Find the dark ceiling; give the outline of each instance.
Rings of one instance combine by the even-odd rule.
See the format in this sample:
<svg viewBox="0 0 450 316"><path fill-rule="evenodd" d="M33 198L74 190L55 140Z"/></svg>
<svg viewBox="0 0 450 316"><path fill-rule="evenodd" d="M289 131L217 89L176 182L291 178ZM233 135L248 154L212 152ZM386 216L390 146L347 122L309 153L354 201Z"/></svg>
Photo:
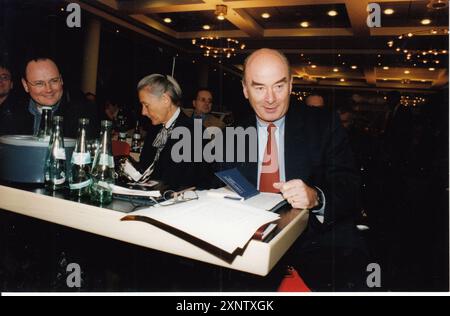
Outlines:
<svg viewBox="0 0 450 316"><path fill-rule="evenodd" d="M218 37L221 45L227 45L227 37L239 40L234 57L220 56L214 60L239 73L244 59L252 50L263 47L269 47L282 50L291 61L297 84L367 87L403 89L438 89L448 84L448 0L418 0L376 1L381 7L381 27L368 27L367 22L367 0L192 0L79 0L82 6L93 13L99 9L104 13L103 18L118 17L159 37L162 41L190 54L195 58L205 55L205 50L193 44L193 38L198 45L201 37L209 36ZM219 21L216 17L217 4L227 6L225 20ZM437 4L445 7L439 10L430 7ZM385 9L393 9L393 14L386 14ZM270 18L262 18L263 13L269 14ZM394 41L393 47L388 46L388 41ZM165 18L170 18L170 23L164 22ZM403 40L399 40L398 36L404 34ZM334 17L328 13L334 10ZM210 25L206 31L203 25ZM241 49L242 42L246 47Z"/></svg>

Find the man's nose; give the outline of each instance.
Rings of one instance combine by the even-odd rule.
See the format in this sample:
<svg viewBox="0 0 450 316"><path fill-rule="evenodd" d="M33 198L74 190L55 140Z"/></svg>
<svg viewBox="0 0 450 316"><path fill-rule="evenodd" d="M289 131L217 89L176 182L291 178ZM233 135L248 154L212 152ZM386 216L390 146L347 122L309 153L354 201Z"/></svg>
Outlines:
<svg viewBox="0 0 450 316"><path fill-rule="evenodd" d="M265 101L269 103L273 103L275 100L275 95L272 89L270 88L268 88L265 97Z"/></svg>

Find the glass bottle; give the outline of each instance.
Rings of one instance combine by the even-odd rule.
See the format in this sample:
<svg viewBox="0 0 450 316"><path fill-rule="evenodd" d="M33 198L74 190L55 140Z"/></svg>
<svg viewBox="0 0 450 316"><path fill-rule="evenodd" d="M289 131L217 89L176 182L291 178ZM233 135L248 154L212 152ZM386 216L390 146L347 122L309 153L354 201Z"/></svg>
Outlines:
<svg viewBox="0 0 450 316"><path fill-rule="evenodd" d="M124 142L126 142L128 136L127 134L126 117L125 117L123 109L119 109L119 111L117 117L117 128L119 133L118 140Z"/></svg>
<svg viewBox="0 0 450 316"><path fill-rule="evenodd" d="M140 153L141 149L141 135L140 131L139 120L138 121L137 119L136 124L132 138L131 148L131 152L138 153Z"/></svg>
<svg viewBox="0 0 450 316"><path fill-rule="evenodd" d="M36 136L40 139L45 139L45 138L50 136L52 132L52 108L50 107L43 107L41 116L40 125L38 132Z"/></svg>
<svg viewBox="0 0 450 316"><path fill-rule="evenodd" d="M87 146L86 136L87 130L87 126L89 123L89 119L83 118L79 118L79 124L78 135L77 140L74 151L72 155L71 164L71 175L69 183L70 192L73 197L82 198L89 196L89 187L91 183L90 173L91 161L91 156Z"/></svg>
<svg viewBox="0 0 450 316"><path fill-rule="evenodd" d="M114 176L115 172L114 167L114 161L112 153L111 134L112 126L112 122L105 120L101 122L101 128L100 145L94 159L91 174L92 181L91 188L91 199L95 204L106 205L112 202L112 189L110 184L114 184Z"/></svg>
<svg viewBox="0 0 450 316"><path fill-rule="evenodd" d="M45 165L45 185L49 190L54 191L59 190L65 187L66 181L66 154L64 146L64 140L62 124L63 122L63 117L59 116L55 116L53 119L53 128L49 144Z"/></svg>

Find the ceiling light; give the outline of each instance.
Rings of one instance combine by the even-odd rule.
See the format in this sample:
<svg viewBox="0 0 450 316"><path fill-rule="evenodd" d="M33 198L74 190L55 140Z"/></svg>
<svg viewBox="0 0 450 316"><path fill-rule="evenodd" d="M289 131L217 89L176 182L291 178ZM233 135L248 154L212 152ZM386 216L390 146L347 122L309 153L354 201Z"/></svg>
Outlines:
<svg viewBox="0 0 450 316"><path fill-rule="evenodd" d="M351 68L353 69L357 69L357 66L356 65L352 65Z"/></svg>
<svg viewBox="0 0 450 316"><path fill-rule="evenodd" d="M210 30L211 27L208 25L204 25L201 27L205 30Z"/></svg>
<svg viewBox="0 0 450 316"><path fill-rule="evenodd" d="M270 14L266 12L265 12L261 14L261 17L265 19L266 19L270 18Z"/></svg>
<svg viewBox="0 0 450 316"><path fill-rule="evenodd" d="M309 22L305 21L304 21L300 23L300 26L304 28L310 27L309 26Z"/></svg>
<svg viewBox="0 0 450 316"><path fill-rule="evenodd" d="M317 66L315 65L311 65L311 68L317 68Z"/></svg>
<svg viewBox="0 0 450 316"><path fill-rule="evenodd" d="M448 0L430 0L430 1L427 5L428 8L434 10L440 10L445 8L448 7Z"/></svg>
<svg viewBox="0 0 450 316"><path fill-rule="evenodd" d="M171 18L166 17L166 19L165 17L163 21L166 23L171 23L172 22Z"/></svg>
<svg viewBox="0 0 450 316"><path fill-rule="evenodd" d="M410 74L410 71L409 70L405 70L404 73L405 74Z"/></svg>
<svg viewBox="0 0 450 316"><path fill-rule="evenodd" d="M384 66L383 69L384 70L389 70L389 67L388 66Z"/></svg>
<svg viewBox="0 0 450 316"><path fill-rule="evenodd" d="M408 37L412 37L413 35L413 33L408 33L407 35Z"/></svg>
<svg viewBox="0 0 450 316"><path fill-rule="evenodd" d="M328 15L332 17L339 15L338 14L338 12L334 10L331 10L327 12Z"/></svg>
<svg viewBox="0 0 450 316"><path fill-rule="evenodd" d="M429 25L431 22L431 20L429 19L424 19L419 22L423 25Z"/></svg>
<svg viewBox="0 0 450 316"><path fill-rule="evenodd" d="M339 69L337 68L333 68L333 72L339 72Z"/></svg>
<svg viewBox="0 0 450 316"><path fill-rule="evenodd" d="M431 67L427 69L430 71L435 71L435 68Z"/></svg>
<svg viewBox="0 0 450 316"><path fill-rule="evenodd" d="M340 82L345 82L345 80L346 79L342 78L341 77Z"/></svg>
<svg viewBox="0 0 450 316"><path fill-rule="evenodd" d="M225 20L225 16L227 15L227 7L226 5L218 4L217 6L216 4L216 9L214 13L216 15L217 19L221 20Z"/></svg>
<svg viewBox="0 0 450 316"><path fill-rule="evenodd" d="M386 9L384 10L384 14L388 15L392 15L395 11L391 8Z"/></svg>

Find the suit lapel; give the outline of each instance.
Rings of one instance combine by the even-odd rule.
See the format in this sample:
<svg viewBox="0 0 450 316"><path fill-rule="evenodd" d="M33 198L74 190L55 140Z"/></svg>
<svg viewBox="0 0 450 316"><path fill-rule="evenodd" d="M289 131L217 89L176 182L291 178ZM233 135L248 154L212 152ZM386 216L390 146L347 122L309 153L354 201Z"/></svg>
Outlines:
<svg viewBox="0 0 450 316"><path fill-rule="evenodd" d="M308 168L308 149L306 136L304 127L305 125L305 118L302 111L295 109L294 111L291 104L291 109L286 116L285 125L284 150L286 181L299 178L307 181L309 177L307 172Z"/></svg>

